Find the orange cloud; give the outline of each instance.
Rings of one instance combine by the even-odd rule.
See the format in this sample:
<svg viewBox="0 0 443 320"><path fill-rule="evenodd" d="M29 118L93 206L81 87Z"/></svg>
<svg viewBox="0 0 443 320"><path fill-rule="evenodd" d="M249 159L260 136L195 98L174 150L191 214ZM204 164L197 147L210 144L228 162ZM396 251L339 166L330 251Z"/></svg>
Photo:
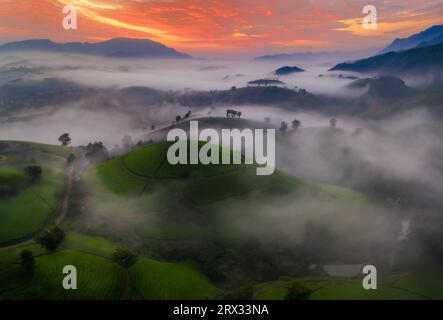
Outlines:
<svg viewBox="0 0 443 320"><path fill-rule="evenodd" d="M116 37L149 38L179 49L192 52L211 51L268 50L267 48L277 51L279 47L294 51L320 47L324 50L358 49L364 47L383 45L394 38L419 31L433 24L442 23L443 11L440 0L430 0L426 1L406 0L392 4L382 0L373 0L372 4L376 6L379 14L378 30L365 30L361 24L363 16L362 9L367 1L363 0L310 1L296 0L116 0L0 0L0 41L28 38L50 38L57 41L94 41ZM77 7L79 30L67 30L62 29L63 5L72 4Z"/></svg>
<svg viewBox="0 0 443 320"><path fill-rule="evenodd" d="M363 18L340 20L338 22L345 24L345 27L337 28L333 30L342 31L346 31L359 36L380 36L389 33L393 33L397 31L407 31L411 32L418 29L421 30L433 25L439 24L443 24L443 18L439 17L438 18L434 18L422 20L411 20L388 22L384 22L382 21L377 23L377 29L367 29L363 28Z"/></svg>

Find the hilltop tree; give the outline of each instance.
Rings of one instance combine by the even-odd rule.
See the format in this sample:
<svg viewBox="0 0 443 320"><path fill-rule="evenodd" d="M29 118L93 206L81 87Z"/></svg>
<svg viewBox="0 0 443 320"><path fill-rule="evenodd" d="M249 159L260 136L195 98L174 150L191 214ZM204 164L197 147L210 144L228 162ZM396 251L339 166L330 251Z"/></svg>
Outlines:
<svg viewBox="0 0 443 320"><path fill-rule="evenodd" d="M104 145L100 140L99 142L89 143L85 148L84 146L85 151L85 155L88 160L93 163L99 163L109 158L109 155L108 151Z"/></svg>
<svg viewBox="0 0 443 320"><path fill-rule="evenodd" d="M39 166L35 166L36 165L32 166L28 166L24 168L24 171L27 176L31 177L31 180L34 181L39 177L40 177L42 173L42 168Z"/></svg>
<svg viewBox="0 0 443 320"><path fill-rule="evenodd" d="M180 115L177 115L176 117L176 121L177 123L181 121L182 119Z"/></svg>
<svg viewBox="0 0 443 320"><path fill-rule="evenodd" d="M58 139L60 141L63 146L67 146L71 143L71 139L69 133L65 133L61 135Z"/></svg>
<svg viewBox="0 0 443 320"><path fill-rule="evenodd" d="M123 268L128 269L133 265L135 264L138 258L137 254L131 250L127 248L119 248L113 253L112 258L112 260L116 263L123 267Z"/></svg>
<svg viewBox="0 0 443 320"><path fill-rule="evenodd" d="M35 242L41 245L46 248L47 251L55 251L64 240L65 238L65 232L60 228L56 225L54 225L45 230L40 233L34 238Z"/></svg>
<svg viewBox="0 0 443 320"><path fill-rule="evenodd" d="M184 118L186 119L190 117L192 113L192 111L190 110L185 114Z"/></svg>
<svg viewBox="0 0 443 320"><path fill-rule="evenodd" d="M286 122L284 121L282 121L280 127L280 131L285 132L287 130L288 126Z"/></svg>
<svg viewBox="0 0 443 320"><path fill-rule="evenodd" d="M29 275L29 276L33 274L35 269L35 259L32 252L28 250L24 250L22 251L21 252L21 265L27 275Z"/></svg>
<svg viewBox="0 0 443 320"><path fill-rule="evenodd" d="M296 119L292 121L292 127L295 131L296 130L300 127L301 127L301 121Z"/></svg>

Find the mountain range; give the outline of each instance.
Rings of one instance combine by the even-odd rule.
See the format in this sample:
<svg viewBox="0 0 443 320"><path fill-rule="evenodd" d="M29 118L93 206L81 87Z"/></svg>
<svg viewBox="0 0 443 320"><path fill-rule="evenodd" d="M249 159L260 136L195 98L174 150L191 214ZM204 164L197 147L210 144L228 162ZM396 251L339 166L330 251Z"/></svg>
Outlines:
<svg viewBox="0 0 443 320"><path fill-rule="evenodd" d="M423 74L428 72L437 73L441 72L443 65L443 43L435 45L415 48L413 49L395 52L391 52L352 62L346 62L338 64L329 70L336 71L340 70L345 71L368 72L395 73L401 74L410 73L415 73L419 72Z"/></svg>
<svg viewBox="0 0 443 320"><path fill-rule="evenodd" d="M401 39L396 39L387 47L380 51L380 54L389 53L387 52L395 51L408 50L413 48L418 47L429 45L434 45L443 42L443 25L435 25L419 33L413 35L407 38Z"/></svg>
<svg viewBox="0 0 443 320"><path fill-rule="evenodd" d="M437 25L404 39L397 39L393 41L391 45L382 50L380 54L360 60L343 62L334 66L330 71L354 71L363 73L368 72L375 72L383 74L405 74L428 73L439 75L443 69L443 25Z"/></svg>
<svg viewBox="0 0 443 320"><path fill-rule="evenodd" d="M114 38L110 40L94 43L83 43L79 42L61 43L56 43L47 39L43 39L27 40L7 43L0 46L0 53L37 51L44 52L71 54L80 54L95 55L116 58L177 58L175 59L192 58L187 54L179 52L160 43L147 39Z"/></svg>

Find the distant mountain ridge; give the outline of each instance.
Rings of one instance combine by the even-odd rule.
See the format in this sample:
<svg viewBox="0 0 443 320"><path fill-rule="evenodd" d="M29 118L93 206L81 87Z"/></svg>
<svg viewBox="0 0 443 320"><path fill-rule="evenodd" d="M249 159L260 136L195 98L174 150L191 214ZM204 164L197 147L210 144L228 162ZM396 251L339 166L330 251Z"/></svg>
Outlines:
<svg viewBox="0 0 443 320"><path fill-rule="evenodd" d="M391 52L352 62L345 62L337 65L330 69L330 71L335 71L339 70L343 71L370 72L393 73L397 73L401 74L406 73L419 73L424 74L428 72L439 73L443 68L443 43L437 45L420 47L403 51Z"/></svg>
<svg viewBox="0 0 443 320"><path fill-rule="evenodd" d="M110 40L95 43L81 42L57 43L47 39L43 39L27 40L7 43L0 46L0 53L18 51L22 52L27 51L37 51L46 52L97 55L106 57L125 58L176 58L180 59L192 57L187 54L179 52L160 43L147 39L114 38Z"/></svg>
<svg viewBox="0 0 443 320"><path fill-rule="evenodd" d="M289 53L270 55L266 55L257 57L253 60L258 61L264 61L271 60L269 61L281 60L306 59L311 58L314 56L326 56L331 54L332 53L324 52L320 52L316 53L312 52L301 52L299 53Z"/></svg>
<svg viewBox="0 0 443 320"><path fill-rule="evenodd" d="M348 52L344 51L334 51L310 52L312 51L293 53L286 53L269 55L265 55L254 58L254 61L262 62L265 61L283 61L287 62L292 61L321 61L325 60L338 61L359 59L364 57L370 54L375 54L379 50L369 49L370 50L356 51L352 51Z"/></svg>
<svg viewBox="0 0 443 320"><path fill-rule="evenodd" d="M430 45L441 43L442 42L436 42L433 40L439 40L436 38L443 36L443 25L435 25L419 33L413 35L407 38L400 39L396 39L388 46L382 50L381 50L380 54L382 54L394 51L408 50L414 48L418 46L423 46L426 42Z"/></svg>
<svg viewBox="0 0 443 320"><path fill-rule="evenodd" d="M296 66L284 66L274 71L274 74L277 75L281 76L282 75L288 75L294 73L302 72L306 71Z"/></svg>

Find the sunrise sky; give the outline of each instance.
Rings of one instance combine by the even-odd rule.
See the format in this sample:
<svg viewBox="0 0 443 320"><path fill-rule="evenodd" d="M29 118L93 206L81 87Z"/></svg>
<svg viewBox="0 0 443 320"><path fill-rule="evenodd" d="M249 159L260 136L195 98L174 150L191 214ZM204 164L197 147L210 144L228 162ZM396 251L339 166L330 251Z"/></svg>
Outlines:
<svg viewBox="0 0 443 320"><path fill-rule="evenodd" d="M332 51L355 50L385 46L395 38L407 36L436 24L443 24L443 0L405 0L387 1L333 0L217 0L32 0L0 0L0 43L31 38L48 38L57 42L78 41L94 42L116 37L149 38L188 53L194 54L198 53L225 52L260 54L305 51ZM78 11L78 30L64 30L62 26L63 14L62 9L65 4L74 4ZM374 5L378 12L378 30L366 30L362 27L363 7L368 4Z"/></svg>

